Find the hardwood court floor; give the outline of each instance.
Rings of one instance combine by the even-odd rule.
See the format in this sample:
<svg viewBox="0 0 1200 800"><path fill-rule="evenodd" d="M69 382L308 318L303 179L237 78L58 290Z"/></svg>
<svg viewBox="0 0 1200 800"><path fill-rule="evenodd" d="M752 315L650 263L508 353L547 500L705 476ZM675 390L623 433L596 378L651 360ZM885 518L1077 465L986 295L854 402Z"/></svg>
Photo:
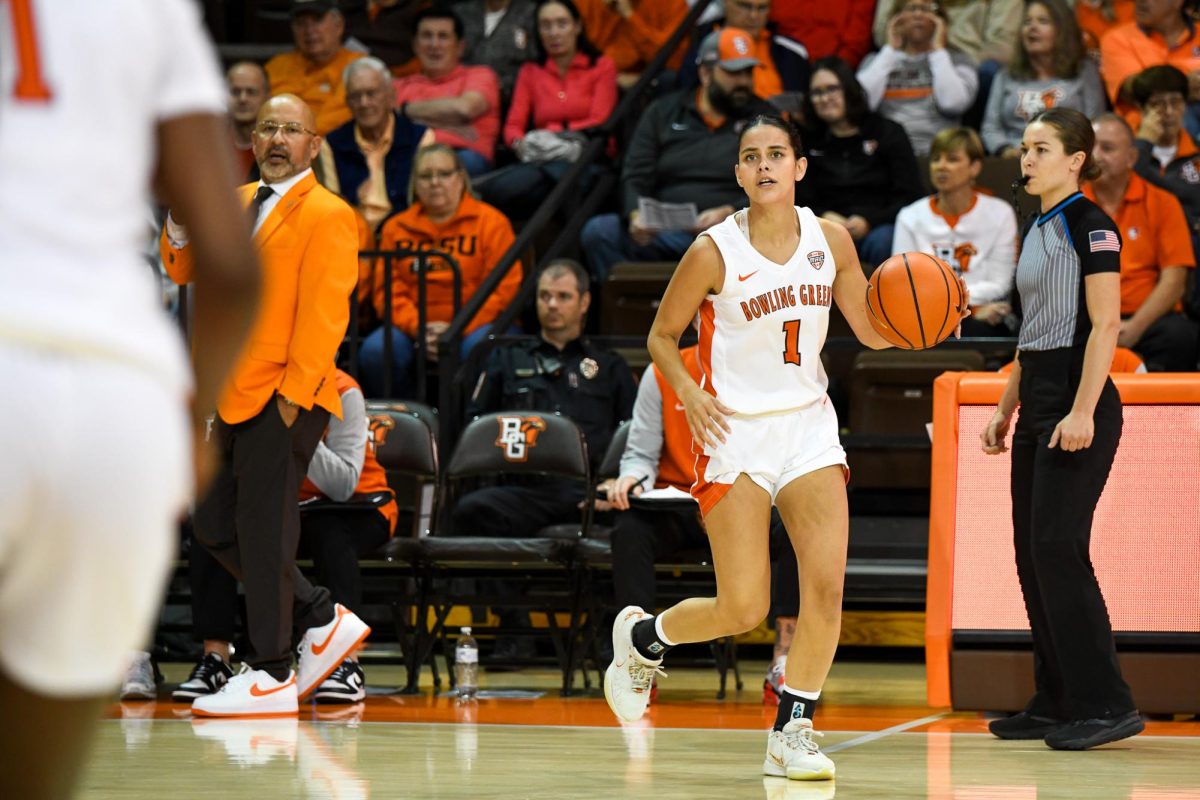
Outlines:
<svg viewBox="0 0 1200 800"><path fill-rule="evenodd" d="M487 689L546 689L538 699L487 699L464 705L426 691L417 697L381 693L400 682L395 668L367 666L374 693L357 708L303 705L299 720L191 720L187 706L165 702L115 704L103 725L79 796L87 798L440 798L765 798L769 800L816 800L820 798L945 798L949 800L1090 798L1132 800L1200 800L1200 722L1151 722L1143 736L1087 753L1058 753L1037 742L1001 742L987 735L983 717L924 707L922 666L906 664L836 664L818 718L823 747L838 764L838 781L809 784L761 777L765 735L774 711L761 705L759 684L763 663L745 662L746 690L715 702L716 674L709 670L672 670L646 720L635 726L619 726L598 694L562 700L553 689L557 676L544 670L485 676ZM166 665L169 683L187 675L185 665Z"/></svg>

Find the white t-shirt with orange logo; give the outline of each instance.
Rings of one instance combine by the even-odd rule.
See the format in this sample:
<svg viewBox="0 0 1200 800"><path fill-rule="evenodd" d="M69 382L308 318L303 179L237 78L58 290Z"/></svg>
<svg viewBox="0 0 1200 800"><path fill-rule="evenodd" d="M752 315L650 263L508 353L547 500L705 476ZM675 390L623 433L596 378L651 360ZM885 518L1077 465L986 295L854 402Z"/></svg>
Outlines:
<svg viewBox="0 0 1200 800"><path fill-rule="evenodd" d="M938 209L935 195L920 199L902 209L896 219L891 253L916 252L930 253L948 263L964 280L970 293L970 301L973 306L1008 300L1013 287L1017 252L1017 223L1015 213L1009 204L995 197L976 192L972 205L966 212L956 217L943 215Z"/></svg>

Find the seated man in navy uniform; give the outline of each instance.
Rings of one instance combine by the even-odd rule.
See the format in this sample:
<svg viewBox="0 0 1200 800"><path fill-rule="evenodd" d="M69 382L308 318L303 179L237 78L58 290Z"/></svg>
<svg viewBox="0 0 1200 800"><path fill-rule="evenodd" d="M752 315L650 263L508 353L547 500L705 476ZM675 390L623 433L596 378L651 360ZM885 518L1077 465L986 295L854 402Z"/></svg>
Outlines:
<svg viewBox="0 0 1200 800"><path fill-rule="evenodd" d="M590 300L588 272L575 261L560 258L545 268L538 278L537 313L541 330L538 338L497 348L492 354L467 406L468 419L483 413L512 410L559 413L575 422L584 434L593 470L598 466L620 421L630 418L637 390L630 368L617 353L595 347L581 337ZM533 536L543 526L579 521L585 487L574 481L549 478L478 489L461 497L452 512L452 533L459 535L501 537ZM533 654L531 643L502 639L493 655L497 661ZM501 613L503 625L526 626L527 614Z"/></svg>

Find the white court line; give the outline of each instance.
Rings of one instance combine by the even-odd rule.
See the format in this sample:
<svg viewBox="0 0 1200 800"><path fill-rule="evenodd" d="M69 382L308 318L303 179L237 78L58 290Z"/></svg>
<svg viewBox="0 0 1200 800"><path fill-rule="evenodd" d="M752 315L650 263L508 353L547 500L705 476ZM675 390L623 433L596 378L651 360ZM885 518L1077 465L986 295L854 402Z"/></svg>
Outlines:
<svg viewBox="0 0 1200 800"><path fill-rule="evenodd" d="M881 730L867 734L822 748L823 752L830 753L875 741L897 733L937 721L946 716L950 712L942 712Z"/></svg>

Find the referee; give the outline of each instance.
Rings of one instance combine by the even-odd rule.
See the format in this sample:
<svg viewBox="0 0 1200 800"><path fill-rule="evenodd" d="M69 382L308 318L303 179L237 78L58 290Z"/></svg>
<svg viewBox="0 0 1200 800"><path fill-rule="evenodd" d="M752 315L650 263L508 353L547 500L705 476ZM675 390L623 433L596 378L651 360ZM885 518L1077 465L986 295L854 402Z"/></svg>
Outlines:
<svg viewBox="0 0 1200 800"><path fill-rule="evenodd" d="M1108 376L1120 327L1119 234L1111 218L1079 192L1079 180L1095 178L1093 128L1083 113L1056 107L1039 114L1027 125L1021 147L1021 165L1026 192L1041 199L1041 213L1026 226L1016 273L1016 286L1024 310L1016 362L995 414L981 435L984 453L1004 453L1006 432L1018 403L1023 408L1013 436L1011 486L1017 570L1030 623L1034 650L1035 694L1020 714L990 723L990 732L1002 739L1043 739L1051 749L1083 750L1137 734L1145 728L1118 666L1110 620L1089 556L1092 519L1114 459L1122 430L1122 408L1118 393Z"/></svg>

